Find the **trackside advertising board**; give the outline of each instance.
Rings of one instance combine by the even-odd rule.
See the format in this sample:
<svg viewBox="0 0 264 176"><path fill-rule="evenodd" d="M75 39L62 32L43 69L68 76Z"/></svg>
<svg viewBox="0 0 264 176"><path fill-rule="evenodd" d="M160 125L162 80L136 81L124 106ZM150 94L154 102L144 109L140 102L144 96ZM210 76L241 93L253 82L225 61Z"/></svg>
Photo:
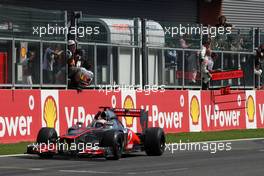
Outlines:
<svg viewBox="0 0 264 176"><path fill-rule="evenodd" d="M242 129L246 128L245 115L246 106L245 103L245 92L241 92L235 91L228 95L220 95L220 92L216 91L214 91L214 95L210 94L212 93L208 91L201 91L201 101L202 127L202 131L214 131L225 130L238 129Z"/></svg>
<svg viewBox="0 0 264 176"><path fill-rule="evenodd" d="M158 92L147 95L143 92L136 94L137 104L137 108L139 108L147 110L149 115L149 124L148 122L149 127L160 127L164 129L168 133L187 132L189 131L188 110L188 91L177 91L169 90L164 92Z"/></svg>
<svg viewBox="0 0 264 176"><path fill-rule="evenodd" d="M0 93L0 143L11 143L23 141L34 141L36 138L38 130L41 128L41 119L40 96L40 90L1 90Z"/></svg>
<svg viewBox="0 0 264 176"><path fill-rule="evenodd" d="M149 127L162 127L166 133L214 131L237 129L245 129L264 128L264 91L254 91L234 92L230 95L213 97L212 92L208 91L167 90L165 91L149 92L129 90L125 91L108 92L97 90L85 90L78 92L75 90L0 90L0 143L12 143L24 141L35 141L38 132L41 127L50 127L55 128L59 135L65 134L68 128L79 122L89 125L98 111L100 106L122 108L141 108L148 111ZM136 132L141 132L139 118L131 117L121 117L120 120L124 126Z"/></svg>
<svg viewBox="0 0 264 176"><path fill-rule="evenodd" d="M250 108L254 110L256 109L256 112L253 113L256 114L257 128L264 128L264 91L256 91L255 94L256 95L255 99L256 101L251 104L253 105L249 106L254 108Z"/></svg>

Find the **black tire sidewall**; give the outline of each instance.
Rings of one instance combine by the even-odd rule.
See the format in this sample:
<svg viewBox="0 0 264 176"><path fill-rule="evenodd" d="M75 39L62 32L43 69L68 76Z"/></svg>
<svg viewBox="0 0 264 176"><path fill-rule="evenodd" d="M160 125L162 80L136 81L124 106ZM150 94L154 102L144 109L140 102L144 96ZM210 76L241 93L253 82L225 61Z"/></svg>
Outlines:
<svg viewBox="0 0 264 176"><path fill-rule="evenodd" d="M106 155L106 159L113 160L117 160L121 158L124 146L123 143L123 137L122 133L115 131L110 131L103 137L106 138L102 141L104 141L103 146L106 147L110 147L113 156L110 156Z"/></svg>
<svg viewBox="0 0 264 176"><path fill-rule="evenodd" d="M114 143L112 147L113 153L115 159L120 159L122 155L123 148L123 144L122 140L121 135L117 135L119 136L116 138Z"/></svg>
<svg viewBox="0 0 264 176"><path fill-rule="evenodd" d="M145 132L145 139L144 144L145 150L147 154L147 155L154 156L159 156L163 154L165 146L165 135L163 129L159 128L147 128Z"/></svg>
<svg viewBox="0 0 264 176"><path fill-rule="evenodd" d="M58 137L56 130L53 128L52 128L45 127L41 128L38 134L37 138L37 142L38 144L45 143L45 144L52 143L56 143L56 141Z"/></svg>

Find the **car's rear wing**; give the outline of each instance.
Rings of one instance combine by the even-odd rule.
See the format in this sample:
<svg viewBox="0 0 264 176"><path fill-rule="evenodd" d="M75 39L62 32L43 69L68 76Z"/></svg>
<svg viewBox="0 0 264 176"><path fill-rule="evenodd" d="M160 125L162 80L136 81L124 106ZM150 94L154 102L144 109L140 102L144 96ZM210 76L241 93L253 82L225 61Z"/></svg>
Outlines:
<svg viewBox="0 0 264 176"><path fill-rule="evenodd" d="M114 112L117 117L139 117L140 119L140 123L142 130L142 131L147 128L148 128L148 111L146 111L143 109L136 109L120 108L103 107L99 107L104 109L104 111L106 110L110 110Z"/></svg>

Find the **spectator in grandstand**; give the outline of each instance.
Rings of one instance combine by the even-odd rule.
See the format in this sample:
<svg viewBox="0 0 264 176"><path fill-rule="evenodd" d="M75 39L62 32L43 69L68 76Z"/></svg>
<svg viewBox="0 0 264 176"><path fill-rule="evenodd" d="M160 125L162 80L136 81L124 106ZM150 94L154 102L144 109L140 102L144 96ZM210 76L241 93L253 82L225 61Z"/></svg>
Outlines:
<svg viewBox="0 0 264 176"><path fill-rule="evenodd" d="M232 28L233 26L232 24L228 23L227 22L227 18L223 15L221 15L220 17L219 15L218 22L215 26L218 28L220 27L224 27L225 29L225 30L224 34L217 34L216 37L213 38L213 48L217 50L229 50L231 46L231 41L232 41L230 37L226 33L227 28Z"/></svg>
<svg viewBox="0 0 264 176"><path fill-rule="evenodd" d="M245 47L244 38L242 37L240 29L238 29L237 33L234 38L231 44L231 50L234 51L240 51L244 50Z"/></svg>
<svg viewBox="0 0 264 176"><path fill-rule="evenodd" d="M262 74L264 67L264 44L261 44L256 51L256 55L255 64L254 72L256 76L255 83L256 83L256 87L259 88L263 87L264 80L263 73Z"/></svg>
<svg viewBox="0 0 264 176"><path fill-rule="evenodd" d="M203 68L202 77L202 88L203 90L207 90L209 87L209 83L211 78L211 74L214 72L216 72L220 70L218 69L214 69L214 64L215 60L219 57L218 56L216 53L212 52L209 50L208 49L205 57L205 58L202 63L202 70Z"/></svg>
<svg viewBox="0 0 264 176"><path fill-rule="evenodd" d="M93 77L93 73L82 66L81 59L82 61L82 54L80 50L77 50L77 46L75 41L71 40L69 40L68 43L68 47L67 56L68 70L69 86L73 88L81 89L81 88L89 86L91 84Z"/></svg>
<svg viewBox="0 0 264 176"><path fill-rule="evenodd" d="M178 63L176 63L177 58L177 54L176 50L167 50L167 57L165 58L166 64L169 64L167 66L171 67L169 66L174 66Z"/></svg>
<svg viewBox="0 0 264 176"><path fill-rule="evenodd" d="M213 63L211 63L212 60L210 59L211 55L211 51L210 49L206 49L204 55L202 52L201 55L202 55L201 58L202 59L201 64L201 70L202 86L202 90L207 90L209 87L209 83L211 76L210 70L208 68L209 66L212 67ZM203 50L202 51L203 53Z"/></svg>
<svg viewBox="0 0 264 176"><path fill-rule="evenodd" d="M209 37L207 40L203 41L202 48L200 55L201 60L203 61L205 58L207 50L211 50L211 40Z"/></svg>
<svg viewBox="0 0 264 176"><path fill-rule="evenodd" d="M68 66L68 70L69 86L72 87L76 87L76 84L74 80L74 76L77 72L77 69L75 59L76 48L76 44L74 40L69 40L68 43L68 48L66 56L66 58Z"/></svg>
<svg viewBox="0 0 264 176"><path fill-rule="evenodd" d="M191 45L186 42L187 34L183 34L185 35L180 35L180 40L179 40L181 48L184 48L185 49L190 47Z"/></svg>
<svg viewBox="0 0 264 176"><path fill-rule="evenodd" d="M233 25L229 23L227 23L227 18L223 15L221 15L220 17L219 15L218 22L215 26L218 27L226 27L224 28L229 27L233 27Z"/></svg>
<svg viewBox="0 0 264 176"><path fill-rule="evenodd" d="M215 70L214 68L214 64L215 60L219 57L218 56L216 53L212 52L210 57L207 59L209 59L208 62L208 70L211 72L217 71L219 69Z"/></svg>
<svg viewBox="0 0 264 176"><path fill-rule="evenodd" d="M50 47L48 47L45 51L43 59L43 83L48 84L53 84L54 82L54 72L55 54L54 50Z"/></svg>
<svg viewBox="0 0 264 176"><path fill-rule="evenodd" d="M199 68L199 51L198 53L196 52L194 53L193 51L191 54L190 52L187 58L187 62L188 72L190 73L189 78L190 76L189 80L190 78L190 85L195 85L196 83L196 79Z"/></svg>
<svg viewBox="0 0 264 176"><path fill-rule="evenodd" d="M31 85L33 84L33 80L32 77L34 73L34 62L36 55L36 53L32 51L30 51L26 54L28 55L27 59L24 60L22 64L23 72L23 83L25 83Z"/></svg>
<svg viewBox="0 0 264 176"><path fill-rule="evenodd" d="M66 61L65 56L66 58L65 51L61 50L59 51L57 51L55 56L56 60L55 65L55 83L58 84L65 84L66 80Z"/></svg>
<svg viewBox="0 0 264 176"><path fill-rule="evenodd" d="M184 75L185 73L185 79L191 80L190 81L190 85L196 84L196 79L199 62L199 59L197 59L197 54L189 51L185 51L185 56L183 57L187 58L185 60L185 66L187 66ZM186 49L192 46L186 42L187 34L183 34L185 35L181 35L180 40L179 39L181 48Z"/></svg>
<svg viewBox="0 0 264 176"><path fill-rule="evenodd" d="M89 61L91 60L89 58L88 60L86 53L84 52L86 51L82 49L81 51L80 49L81 62L81 66L90 71L92 71L92 65Z"/></svg>

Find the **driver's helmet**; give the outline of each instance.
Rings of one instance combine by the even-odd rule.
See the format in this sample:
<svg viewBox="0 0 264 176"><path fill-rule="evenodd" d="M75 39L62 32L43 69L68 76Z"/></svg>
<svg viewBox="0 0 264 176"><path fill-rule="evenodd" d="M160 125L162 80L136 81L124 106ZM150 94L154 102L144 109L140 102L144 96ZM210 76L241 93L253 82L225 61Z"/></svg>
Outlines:
<svg viewBox="0 0 264 176"><path fill-rule="evenodd" d="M97 120L94 125L95 128L99 128L104 126L107 121L103 119L99 119L101 120Z"/></svg>

